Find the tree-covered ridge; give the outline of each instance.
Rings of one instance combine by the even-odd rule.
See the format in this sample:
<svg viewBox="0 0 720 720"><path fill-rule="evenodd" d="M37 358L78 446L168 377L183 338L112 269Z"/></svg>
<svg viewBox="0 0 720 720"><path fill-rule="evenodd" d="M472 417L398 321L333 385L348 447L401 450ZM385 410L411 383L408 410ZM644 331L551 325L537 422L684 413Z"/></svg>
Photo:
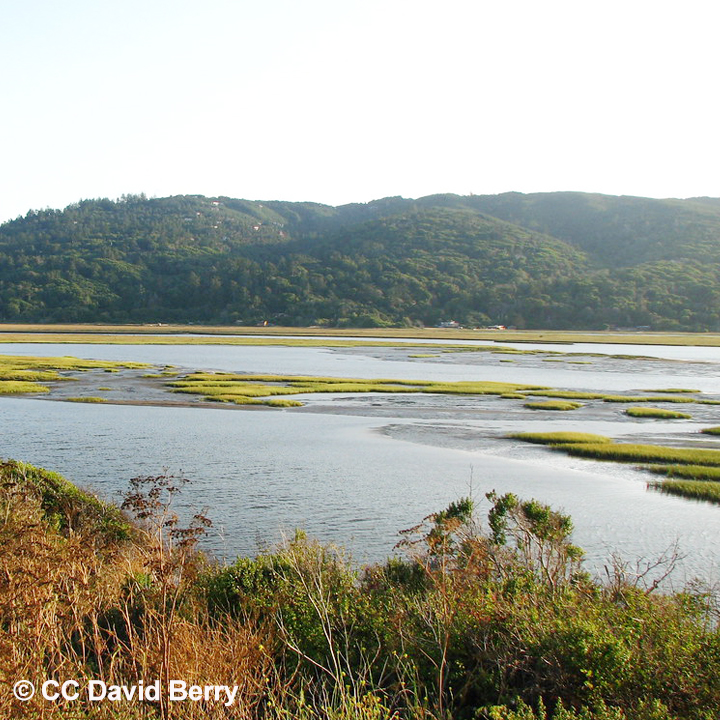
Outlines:
<svg viewBox="0 0 720 720"><path fill-rule="evenodd" d="M398 197L336 207L312 203L258 202L222 197L183 196L149 199L143 196L81 201L63 210L34 211L0 227L0 321L176 321L346 325L351 326L434 324L451 318L466 324L502 324L529 327L598 329L608 326L649 326L655 329L720 330L720 201L710 198L668 201L574 193L508 194L493 196L435 195L411 201Z"/></svg>

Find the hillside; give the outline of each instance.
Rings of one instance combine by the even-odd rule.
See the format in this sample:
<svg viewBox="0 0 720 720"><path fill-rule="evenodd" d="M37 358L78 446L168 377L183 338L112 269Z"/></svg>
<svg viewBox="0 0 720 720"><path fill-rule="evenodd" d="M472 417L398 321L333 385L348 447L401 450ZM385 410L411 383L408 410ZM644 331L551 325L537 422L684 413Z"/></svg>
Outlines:
<svg viewBox="0 0 720 720"><path fill-rule="evenodd" d="M222 197L183 196L153 199L137 196L80 202L62 210L33 211L0 227L0 321L7 322L270 322L288 325L370 326L428 324L453 319L469 325L496 323L532 328L600 329L610 326L648 326L658 330L720 330L720 199L658 200L567 192L526 195L514 193L492 196L434 195L412 201L398 197L336 207L314 203L258 202Z"/></svg>

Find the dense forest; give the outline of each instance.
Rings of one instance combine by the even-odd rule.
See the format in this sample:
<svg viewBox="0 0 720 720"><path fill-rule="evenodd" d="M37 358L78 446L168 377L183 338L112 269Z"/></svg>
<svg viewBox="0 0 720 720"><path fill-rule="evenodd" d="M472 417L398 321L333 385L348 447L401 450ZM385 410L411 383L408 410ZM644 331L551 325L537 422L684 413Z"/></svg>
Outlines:
<svg viewBox="0 0 720 720"><path fill-rule="evenodd" d="M720 199L658 200L568 192L482 196L435 195L413 200L398 197L334 207L314 203L264 202L194 196L151 198L140 196L81 201L62 210L35 211L0 226L0 322L190 322L364 327L434 325L451 319L468 326L503 324L520 328L597 329L612 327L648 327L654 330L720 331Z"/></svg>

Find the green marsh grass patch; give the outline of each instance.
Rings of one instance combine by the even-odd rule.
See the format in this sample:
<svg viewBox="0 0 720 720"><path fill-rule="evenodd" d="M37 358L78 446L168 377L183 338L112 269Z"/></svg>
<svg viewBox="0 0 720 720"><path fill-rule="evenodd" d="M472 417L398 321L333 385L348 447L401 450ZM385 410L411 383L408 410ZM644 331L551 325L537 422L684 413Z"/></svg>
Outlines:
<svg viewBox="0 0 720 720"><path fill-rule="evenodd" d="M42 371L15 369L2 369L0 372L0 380L11 380L31 382L46 382L67 379L59 376L57 372L48 370Z"/></svg>
<svg viewBox="0 0 720 720"><path fill-rule="evenodd" d="M662 492L687 498L705 501L715 503L720 503L720 483L712 482L706 482L694 480L665 480L667 481L651 483L652 487Z"/></svg>
<svg viewBox="0 0 720 720"><path fill-rule="evenodd" d="M532 390L527 393L529 395L565 399L604 399L607 397L605 394L592 392L564 390L551 390Z"/></svg>
<svg viewBox="0 0 720 720"><path fill-rule="evenodd" d="M527 395L519 393L514 393L503 393L498 397L505 399L512 399L525 400L527 397Z"/></svg>
<svg viewBox="0 0 720 720"><path fill-rule="evenodd" d="M557 401L533 402L525 403L524 407L533 410L569 411L578 409L583 406L581 403L577 403L568 401L555 400Z"/></svg>
<svg viewBox="0 0 720 720"><path fill-rule="evenodd" d="M705 428L700 431L700 432L704 434L713 435L720 435L720 426L714 426L712 427Z"/></svg>
<svg viewBox="0 0 720 720"><path fill-rule="evenodd" d="M650 465L643 468L655 474L664 475L668 477L677 477L692 480L720 482L720 467L705 466L699 465Z"/></svg>
<svg viewBox="0 0 720 720"><path fill-rule="evenodd" d="M523 432L510 434L506 437L513 439L517 439L532 443L550 445L554 445L566 443L613 443L612 439L598 434L560 431L556 432L539 433L535 432Z"/></svg>
<svg viewBox="0 0 720 720"><path fill-rule="evenodd" d="M639 407L629 407L623 413L631 417L640 418L667 419L689 419L693 418L690 414L657 408Z"/></svg>
<svg viewBox="0 0 720 720"><path fill-rule="evenodd" d="M199 372L190 374L166 384L175 392L201 395L212 400L232 401L233 397L246 398L264 398L281 395L359 393L415 393L481 395L499 395L541 388L541 386L489 381L461 382L413 381L411 380L339 378L283 375L243 375L227 373L215 373ZM285 407L294 406L286 402Z"/></svg>
<svg viewBox="0 0 720 720"><path fill-rule="evenodd" d="M32 393L46 393L50 392L50 388L35 382L15 380L0 380L0 395Z"/></svg>
<svg viewBox="0 0 720 720"><path fill-rule="evenodd" d="M606 402L631 403L637 402L674 403L684 404L697 402L696 398L680 395L658 396L632 396L606 395L602 398Z"/></svg>
<svg viewBox="0 0 720 720"><path fill-rule="evenodd" d="M658 463L694 465L720 466L720 450L678 448L646 444L606 443L575 443L560 446L558 449L574 456L606 461L646 463Z"/></svg>
<svg viewBox="0 0 720 720"><path fill-rule="evenodd" d="M666 388L662 389L650 389L643 391L650 393L663 393L672 394L677 393L696 394L701 393L701 390L696 389L676 388Z"/></svg>
<svg viewBox="0 0 720 720"><path fill-rule="evenodd" d="M68 402L83 403L103 403L107 402L105 398L94 396L81 396L77 397L70 397L63 399Z"/></svg>
<svg viewBox="0 0 720 720"><path fill-rule="evenodd" d="M63 377L59 372L82 371L97 369L142 368L148 367L148 363L127 363L79 359L67 356L61 357L8 356L2 355L0 359L0 394L48 393L50 389L41 383L46 382L67 381L75 378Z"/></svg>

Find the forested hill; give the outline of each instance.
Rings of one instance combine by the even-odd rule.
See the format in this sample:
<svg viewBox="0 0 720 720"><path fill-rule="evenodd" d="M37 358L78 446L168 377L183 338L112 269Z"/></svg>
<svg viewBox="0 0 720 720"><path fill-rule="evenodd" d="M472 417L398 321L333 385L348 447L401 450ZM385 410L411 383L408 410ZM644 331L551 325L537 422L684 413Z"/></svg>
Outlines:
<svg viewBox="0 0 720 720"><path fill-rule="evenodd" d="M62 210L35 211L0 226L0 322L196 322L299 325L370 326L424 324L453 320L469 325L501 324L532 328L600 329L613 326L687 330L720 330L720 199L658 200L567 192L484 196L435 195L413 200L398 197L336 207L314 203L264 202L194 196L149 199L143 196L83 201Z"/></svg>

